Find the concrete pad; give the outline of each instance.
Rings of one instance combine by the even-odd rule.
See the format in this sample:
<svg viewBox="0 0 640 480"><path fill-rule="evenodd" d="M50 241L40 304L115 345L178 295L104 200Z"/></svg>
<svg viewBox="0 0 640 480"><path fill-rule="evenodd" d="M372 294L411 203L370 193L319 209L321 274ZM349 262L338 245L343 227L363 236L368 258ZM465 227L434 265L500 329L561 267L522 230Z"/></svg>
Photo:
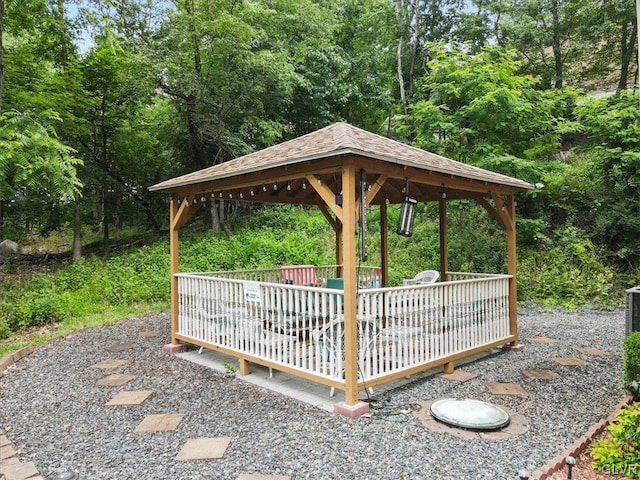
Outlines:
<svg viewBox="0 0 640 480"><path fill-rule="evenodd" d="M528 339L528 341L536 343L545 344L559 343L559 340L546 337L542 336L537 336L539 337L532 337Z"/></svg>
<svg viewBox="0 0 640 480"><path fill-rule="evenodd" d="M18 463L6 465L3 462L0 466L0 473L5 475L6 480L21 480L28 479L40 474L33 462L27 462L25 463Z"/></svg>
<svg viewBox="0 0 640 480"><path fill-rule="evenodd" d="M142 338L155 338L160 336L164 333L163 332L159 330L156 330L152 331L146 331L140 332L139 336Z"/></svg>
<svg viewBox="0 0 640 480"><path fill-rule="evenodd" d="M334 405L334 412L340 414L349 418L354 418L359 417L365 414L369 413L370 407L369 403L360 401L354 405L348 405L344 402L340 402Z"/></svg>
<svg viewBox="0 0 640 480"><path fill-rule="evenodd" d="M577 348L578 351L586 355L599 356L608 356L609 354L608 352L594 348L588 347L584 347L586 348Z"/></svg>
<svg viewBox="0 0 640 480"><path fill-rule="evenodd" d="M555 372L551 370L541 369L528 369L526 370L522 370L522 373L529 378L536 379L553 379L558 378L561 376Z"/></svg>
<svg viewBox="0 0 640 480"><path fill-rule="evenodd" d="M584 366L589 364L585 361L581 359L573 357L554 357L556 358L552 358L552 360L562 365L569 366Z"/></svg>
<svg viewBox="0 0 640 480"><path fill-rule="evenodd" d="M266 475L246 474L242 474L237 477L236 480L291 480L292 477L288 476L274 475Z"/></svg>
<svg viewBox="0 0 640 480"><path fill-rule="evenodd" d="M461 370L457 370L452 373L448 374L444 373L438 374L437 377L449 380L457 381L462 383L478 377L479 375L474 373L468 372Z"/></svg>
<svg viewBox="0 0 640 480"><path fill-rule="evenodd" d="M96 384L98 386L120 386L132 380L137 377L137 375L125 374L112 374L97 381Z"/></svg>
<svg viewBox="0 0 640 480"><path fill-rule="evenodd" d="M170 431L175 430L185 415L179 414L157 414L155 415L149 415L143 419L143 421L136 427L134 431L139 432L147 432Z"/></svg>
<svg viewBox="0 0 640 480"><path fill-rule="evenodd" d="M99 369L111 369L120 367L128 363L128 361L124 360L117 360L113 359L115 360L106 360L95 364L90 366L90 368Z"/></svg>
<svg viewBox="0 0 640 480"><path fill-rule="evenodd" d="M515 383L487 383L486 386L489 391L494 395L503 395L526 396L527 392L519 385Z"/></svg>
<svg viewBox="0 0 640 480"><path fill-rule="evenodd" d="M143 390L141 391L127 391L118 393L115 397L105 404L105 406L122 406L139 405L143 403L148 397L154 393L153 391L149 390Z"/></svg>
<svg viewBox="0 0 640 480"><path fill-rule="evenodd" d="M175 460L190 460L213 459L218 459L223 457L231 440L231 437L218 437L216 438L199 438L189 439L176 456Z"/></svg>
<svg viewBox="0 0 640 480"><path fill-rule="evenodd" d="M117 344L106 348L107 351L116 353L131 349L137 346L133 343L124 343L122 344Z"/></svg>
<svg viewBox="0 0 640 480"><path fill-rule="evenodd" d="M7 437L3 434L1 435L0 436L0 447L8 445L12 444L11 443Z"/></svg>

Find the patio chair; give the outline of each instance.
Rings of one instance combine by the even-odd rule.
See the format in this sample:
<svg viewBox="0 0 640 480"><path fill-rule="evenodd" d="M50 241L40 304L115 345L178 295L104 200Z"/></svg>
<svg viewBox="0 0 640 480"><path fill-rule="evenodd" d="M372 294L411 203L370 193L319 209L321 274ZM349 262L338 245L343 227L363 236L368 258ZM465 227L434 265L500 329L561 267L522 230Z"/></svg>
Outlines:
<svg viewBox="0 0 640 480"><path fill-rule="evenodd" d="M322 357L323 365L329 370L332 376L341 375L344 379L344 364L345 360L344 343L344 319L340 317L317 329L311 332L311 339L320 350ZM367 352L371 350L378 336L379 332L377 324L372 320L358 319L358 334L360 341L358 345L358 357L362 358ZM330 396L333 397L335 393L335 387L331 387Z"/></svg>
<svg viewBox="0 0 640 480"><path fill-rule="evenodd" d="M294 265L290 266L282 266L280 267L282 279L283 279L284 283L301 286L315 286L320 287L322 285L317 276L314 265Z"/></svg>
<svg viewBox="0 0 640 480"><path fill-rule="evenodd" d="M297 341L297 336L281 333L265 327L264 322L253 319L245 318L239 320L236 329L236 335L238 335L238 341L241 345L246 344L259 346L260 350L264 349L268 352L280 351L282 355L282 361L286 363L289 357L289 353L292 347L293 343ZM273 369L269 366L269 373L270 379L273 375Z"/></svg>
<svg viewBox="0 0 640 480"><path fill-rule="evenodd" d="M438 280L439 276L439 272L434 270L428 270L417 273L412 279L403 279L403 285L412 285L429 284L434 283Z"/></svg>

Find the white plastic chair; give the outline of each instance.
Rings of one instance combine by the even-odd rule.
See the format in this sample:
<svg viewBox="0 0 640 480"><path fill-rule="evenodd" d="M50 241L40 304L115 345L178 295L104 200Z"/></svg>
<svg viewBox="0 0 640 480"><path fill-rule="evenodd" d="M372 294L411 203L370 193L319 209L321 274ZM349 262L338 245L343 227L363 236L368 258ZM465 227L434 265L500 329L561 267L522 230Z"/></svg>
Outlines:
<svg viewBox="0 0 640 480"><path fill-rule="evenodd" d="M414 278L410 279L403 279L403 285L410 285L429 284L434 283L438 280L439 276L439 272L434 270L428 270L417 273Z"/></svg>

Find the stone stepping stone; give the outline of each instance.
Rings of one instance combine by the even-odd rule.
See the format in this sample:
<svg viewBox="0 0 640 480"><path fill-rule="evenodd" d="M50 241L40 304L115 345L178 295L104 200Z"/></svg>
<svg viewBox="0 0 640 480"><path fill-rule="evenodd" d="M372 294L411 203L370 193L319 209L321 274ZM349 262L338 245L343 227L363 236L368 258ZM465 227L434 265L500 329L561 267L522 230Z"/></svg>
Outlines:
<svg viewBox="0 0 640 480"><path fill-rule="evenodd" d="M112 374L97 381L96 384L98 386L110 386L114 387L123 385L137 377L137 375L127 374Z"/></svg>
<svg viewBox="0 0 640 480"><path fill-rule="evenodd" d="M143 390L141 391L127 391L118 393L115 397L105 404L105 406L124 406L139 405L143 403L148 397L154 393L153 391L149 390Z"/></svg>
<svg viewBox="0 0 640 480"><path fill-rule="evenodd" d="M292 477L288 476L275 475L245 474L240 474L235 480L291 480Z"/></svg>
<svg viewBox="0 0 640 480"><path fill-rule="evenodd" d="M494 395L503 395L526 396L527 392L519 385L515 383L487 383L486 386L489 391Z"/></svg>
<svg viewBox="0 0 640 480"><path fill-rule="evenodd" d="M214 459L218 459L223 457L231 440L231 437L218 437L216 438L197 438L189 439L176 456L175 460L193 460Z"/></svg>
<svg viewBox="0 0 640 480"><path fill-rule="evenodd" d="M554 357L556 358L552 358L552 360L562 365L567 366L584 366L589 364L585 361L581 359L573 357Z"/></svg>
<svg viewBox="0 0 640 480"><path fill-rule="evenodd" d="M546 337L542 336L538 336L536 337L532 337L528 339L531 342L543 344L550 344L559 342L559 340Z"/></svg>
<svg viewBox="0 0 640 480"><path fill-rule="evenodd" d="M147 432L170 431L175 430L185 415L179 414L155 414L146 416L142 421L135 429L136 432Z"/></svg>
<svg viewBox="0 0 640 480"><path fill-rule="evenodd" d="M164 333L163 332L159 330L156 330L152 331L146 331L140 332L140 337L146 339L151 338L155 338L160 336Z"/></svg>
<svg viewBox="0 0 640 480"><path fill-rule="evenodd" d="M560 375L552 370L540 369L527 369L522 371L522 373L529 378L536 379L555 379L560 377Z"/></svg>
<svg viewBox="0 0 640 480"><path fill-rule="evenodd" d="M114 353L120 352L134 348L136 345L133 343L124 343L122 344L116 344L106 348L105 350Z"/></svg>
<svg viewBox="0 0 640 480"><path fill-rule="evenodd" d="M477 374L460 370L455 370L454 372L449 374L443 373L437 375L437 377L449 380L457 381L463 383L479 376Z"/></svg>
<svg viewBox="0 0 640 480"><path fill-rule="evenodd" d="M17 453L14 449L12 445L2 445L4 446L0 446L0 460L3 461L7 459L16 455Z"/></svg>
<svg viewBox="0 0 640 480"><path fill-rule="evenodd" d="M0 474L3 474L7 480L17 480L37 478L42 478L34 463L33 462L6 464L3 462L0 466Z"/></svg>
<svg viewBox="0 0 640 480"><path fill-rule="evenodd" d="M111 369L120 367L128 363L128 361L124 360L117 360L113 359L115 360L106 360L95 364L90 366L90 368L99 369Z"/></svg>
<svg viewBox="0 0 640 480"><path fill-rule="evenodd" d="M588 347L584 347L586 348L577 348L578 351L586 355L599 356L608 356L609 354L608 352L594 348Z"/></svg>

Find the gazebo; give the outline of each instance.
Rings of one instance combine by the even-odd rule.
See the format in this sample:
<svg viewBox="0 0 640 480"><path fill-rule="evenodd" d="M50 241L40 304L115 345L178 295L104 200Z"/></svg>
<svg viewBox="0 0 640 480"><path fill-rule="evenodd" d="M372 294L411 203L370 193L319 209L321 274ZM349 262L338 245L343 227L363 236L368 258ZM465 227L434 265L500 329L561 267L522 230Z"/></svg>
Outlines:
<svg viewBox="0 0 640 480"><path fill-rule="evenodd" d="M452 373L456 360L493 347L517 344L515 192L534 188L527 182L439 156L363 130L345 123L336 123L311 133L221 164L158 183L149 190L170 193L170 226L172 345L191 344L216 350L240 358L239 374L248 374L250 362L313 380L344 391L344 401L336 405L336 411L349 416L361 415L369 406L358 398L361 390L440 365ZM335 266L304 265L255 270L187 273L179 271L179 231L208 198L265 203L292 204L319 208L335 233ZM436 283L419 283L390 287L388 271L387 204L402 204L400 234L411 235L414 206L420 202L438 202L440 233L440 281ZM447 201L464 199L476 201L504 228L507 239L507 273L449 272L447 256ZM365 267L359 265L357 231L364 232L366 209L374 205L380 209L381 266Z"/></svg>

